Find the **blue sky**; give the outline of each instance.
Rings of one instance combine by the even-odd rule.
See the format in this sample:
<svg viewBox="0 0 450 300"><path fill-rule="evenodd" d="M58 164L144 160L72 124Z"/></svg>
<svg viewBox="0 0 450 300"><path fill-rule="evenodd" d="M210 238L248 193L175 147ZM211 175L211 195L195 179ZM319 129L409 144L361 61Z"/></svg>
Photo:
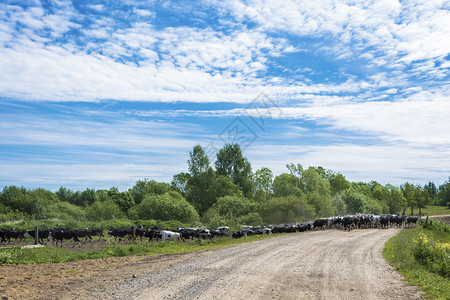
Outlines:
<svg viewBox="0 0 450 300"><path fill-rule="evenodd" d="M142 178L170 182L173 175L187 170L186 162L194 145L202 144L211 156L227 142L239 142L255 170L267 166L277 174L287 171L285 164L299 163L306 167L313 165L340 172L353 181L376 181L398 185L406 181L423 184L432 181L441 184L450 176L450 6L448 1L334 1L330 0L298 1L57 1L1 1L0 6L0 186L17 185L55 189L62 185L74 189L118 187L125 190Z"/></svg>

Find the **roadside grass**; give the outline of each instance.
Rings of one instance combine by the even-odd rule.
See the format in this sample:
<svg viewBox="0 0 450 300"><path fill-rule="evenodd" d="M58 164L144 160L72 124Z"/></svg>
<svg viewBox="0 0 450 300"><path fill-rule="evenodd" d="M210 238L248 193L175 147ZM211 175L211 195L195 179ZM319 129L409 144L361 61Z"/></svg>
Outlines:
<svg viewBox="0 0 450 300"><path fill-rule="evenodd" d="M450 215L450 208L446 206L429 206L427 207L422 209L422 216L445 215ZM414 211L415 214L413 215L418 215L419 211L417 208Z"/></svg>
<svg viewBox="0 0 450 300"><path fill-rule="evenodd" d="M104 249L85 252L71 252L65 248L51 247L43 247L32 249L24 249L19 246L4 248L0 248L0 264L24 264L47 263L56 263L90 259L136 255L143 255L147 256L186 253L217 248L256 241L280 236L286 233L281 234L261 235L256 235L234 239L230 237L223 237L206 240L196 239L184 242L180 241L137 241L127 244L121 244L114 242L108 241L108 245Z"/></svg>
<svg viewBox="0 0 450 300"><path fill-rule="evenodd" d="M423 296L427 299L450 299L450 280L448 272L450 261L450 227L444 223L433 221L433 225L422 223L421 228L404 230L392 238L386 243L383 254L390 264L395 267L398 272L403 275L406 281L413 285L419 286L424 292Z"/></svg>

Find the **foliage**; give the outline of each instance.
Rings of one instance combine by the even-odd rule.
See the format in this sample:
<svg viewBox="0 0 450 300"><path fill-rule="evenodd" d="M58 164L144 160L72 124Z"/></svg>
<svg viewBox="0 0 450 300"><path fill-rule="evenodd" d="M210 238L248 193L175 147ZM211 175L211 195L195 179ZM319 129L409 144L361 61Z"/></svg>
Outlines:
<svg viewBox="0 0 450 300"><path fill-rule="evenodd" d="M194 223L199 221L199 216L197 212L191 204L189 204L183 196L177 192L171 191L173 192L168 192L163 195L146 195L140 205L137 208L140 219L151 219L164 221L175 220L188 223Z"/></svg>
<svg viewBox="0 0 450 300"><path fill-rule="evenodd" d="M111 200L107 200L105 201L98 201L94 202L91 206L86 209L86 215L88 220L111 220L117 218L122 218L126 215L121 211L119 206Z"/></svg>
<svg viewBox="0 0 450 300"><path fill-rule="evenodd" d="M269 224L276 224L311 220L314 215L314 208L312 207L303 199L294 195L282 197L275 197L269 200L265 205L261 206L260 210L260 214L263 219L264 223Z"/></svg>
<svg viewBox="0 0 450 300"><path fill-rule="evenodd" d="M444 227L449 227L441 222L432 222L427 224L428 228L424 228L405 230L393 237L386 243L383 254L390 264L394 266L405 278L411 284L421 286L425 293L424 297L430 299L450 299L450 279L440 274L439 269L443 269L448 271L448 253L447 256L447 263L438 264L439 262L432 267L427 265L427 261L432 262L430 258L441 254L429 254L431 243L448 244L450 241L450 235ZM427 243L423 238L426 237Z"/></svg>

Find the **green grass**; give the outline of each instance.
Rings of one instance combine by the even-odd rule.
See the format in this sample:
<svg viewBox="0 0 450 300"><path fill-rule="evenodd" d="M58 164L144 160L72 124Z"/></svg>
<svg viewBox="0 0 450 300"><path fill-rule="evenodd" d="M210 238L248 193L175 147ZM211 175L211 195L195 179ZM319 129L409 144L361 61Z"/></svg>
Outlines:
<svg viewBox="0 0 450 300"><path fill-rule="evenodd" d="M414 255L414 251L419 237L425 235L434 242L445 243L450 243L450 230L448 226L439 222L433 222L433 226L428 226L428 228L423 228L404 230L389 240L383 250L383 254L390 264L395 267L398 272L402 274L409 283L413 285L418 285L424 292L424 297L428 299L450 299L450 278L441 276L437 273L433 272L431 268L425 264L419 263Z"/></svg>
<svg viewBox="0 0 450 300"><path fill-rule="evenodd" d="M71 252L65 248L51 247L43 247L32 249L22 249L18 246L16 247L0 248L0 264L17 264L50 263L55 263L99 258L116 257L132 255L157 255L185 253L216 248L238 244L246 243L279 236L284 234L273 234L271 235L257 235L235 239L230 237L205 240L196 240L184 242L176 241L152 241L134 242L130 244L120 244L111 242L102 250L96 250L88 252Z"/></svg>
<svg viewBox="0 0 450 300"><path fill-rule="evenodd" d="M429 206L427 207L422 209L422 216L445 215L450 215L450 208L449 208L446 206ZM418 207L414 209L414 214L417 215L418 215L419 211Z"/></svg>

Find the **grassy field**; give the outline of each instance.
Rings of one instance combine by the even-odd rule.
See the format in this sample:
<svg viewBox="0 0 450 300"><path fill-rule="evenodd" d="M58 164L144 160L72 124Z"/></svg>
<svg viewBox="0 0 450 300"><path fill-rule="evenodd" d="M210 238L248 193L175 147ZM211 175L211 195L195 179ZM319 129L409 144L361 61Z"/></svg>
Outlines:
<svg viewBox="0 0 450 300"><path fill-rule="evenodd" d="M420 228L412 230L404 230L389 240L384 249L383 254L390 264L394 266L398 272L400 272L410 284L417 285L424 291L424 297L428 299L450 299L450 280L449 276L450 260L450 227L440 222L433 222L433 225L423 226Z"/></svg>
<svg viewBox="0 0 450 300"><path fill-rule="evenodd" d="M144 241L142 242L138 241L127 244L120 244L113 242L109 242L105 249L86 252L72 252L64 248L52 247L44 247L31 249L23 248L19 246L14 247L0 248L0 264L11 264L54 263L90 259L112 257L117 257L131 255L145 255L168 254L185 253L245 243L279 236L283 234L272 234L270 235L256 235L235 239L229 237L225 237L206 240L202 240L198 239L184 242L178 241Z"/></svg>
<svg viewBox="0 0 450 300"><path fill-rule="evenodd" d="M450 215L450 208L449 208L446 206L429 206L423 209L422 210L422 216L426 216L443 215ZM418 215L419 211L416 207L414 210L414 214L417 215ZM407 211L408 213L408 208Z"/></svg>

